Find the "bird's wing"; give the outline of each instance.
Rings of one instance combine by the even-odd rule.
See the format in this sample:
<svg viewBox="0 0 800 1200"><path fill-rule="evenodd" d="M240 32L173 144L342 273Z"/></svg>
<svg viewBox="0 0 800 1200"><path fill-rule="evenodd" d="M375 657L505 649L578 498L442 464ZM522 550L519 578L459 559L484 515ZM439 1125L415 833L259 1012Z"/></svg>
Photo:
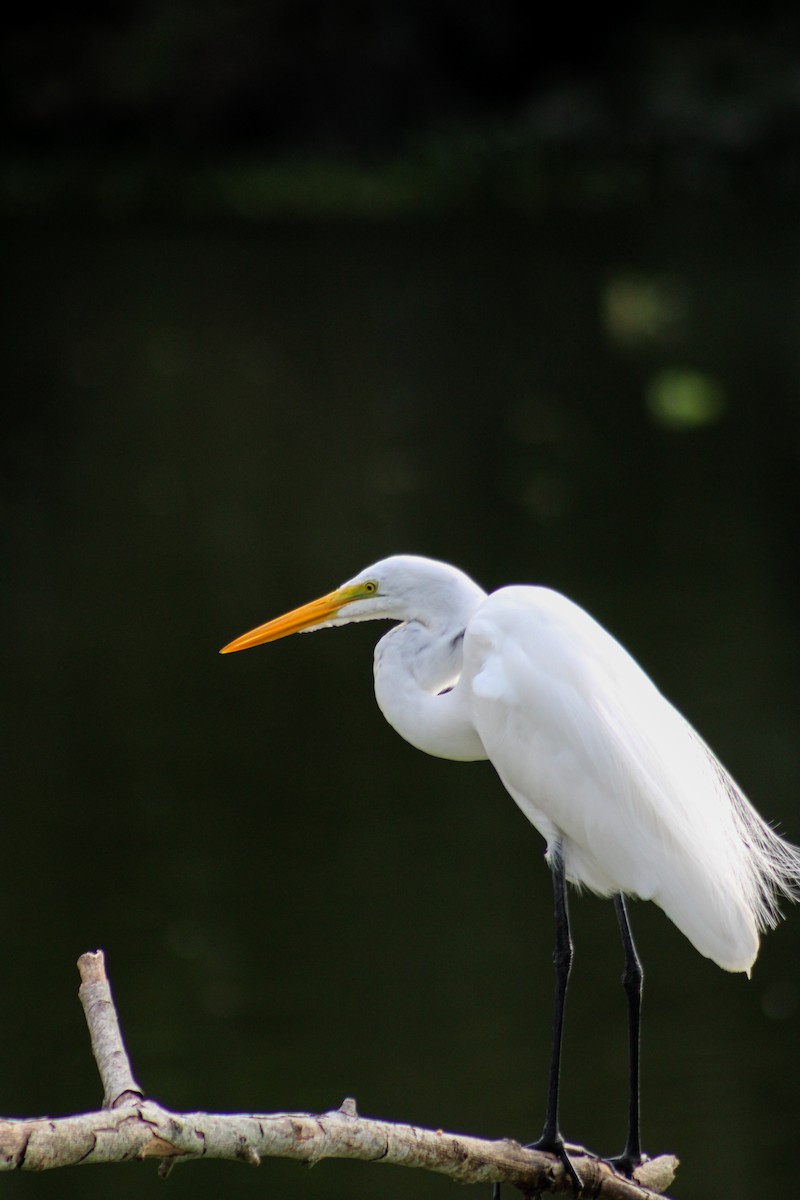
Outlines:
<svg viewBox="0 0 800 1200"><path fill-rule="evenodd" d="M474 723L492 761L512 795L549 842L557 835L573 845L564 847L573 880L605 893L619 887L602 858L589 869L599 841L604 844L616 823L630 816L635 775L631 752L636 750L630 736L624 745L622 722L604 721L603 710L610 707L616 715L626 699L648 682L626 653L580 608L548 589L514 587L492 593L469 624L464 644L465 672L471 684Z"/></svg>
<svg viewBox="0 0 800 1200"><path fill-rule="evenodd" d="M472 719L489 756L509 792L549 843L561 839L568 878L602 894L621 891L655 900L701 951L725 965L754 957L756 948L748 863L730 794L733 783L699 738L621 645L583 610L559 594L543 588L510 587L490 595L469 624L464 645L464 686L471 689ZM708 908L721 928L712 936L706 933ZM705 909L702 922L692 912L693 906Z"/></svg>

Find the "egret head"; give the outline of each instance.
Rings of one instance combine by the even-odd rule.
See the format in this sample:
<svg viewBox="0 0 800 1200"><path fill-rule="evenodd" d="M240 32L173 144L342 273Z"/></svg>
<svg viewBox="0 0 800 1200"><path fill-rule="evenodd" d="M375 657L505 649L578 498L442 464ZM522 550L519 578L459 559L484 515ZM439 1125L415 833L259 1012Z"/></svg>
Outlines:
<svg viewBox="0 0 800 1200"><path fill-rule="evenodd" d="M417 619L426 624L457 619L465 605L472 610L485 595L466 575L447 564L421 557L400 555L382 560L367 568L332 592L253 629L225 646L220 653L230 653L281 638L297 632L312 632L322 628L360 621L383 619L402 621Z"/></svg>

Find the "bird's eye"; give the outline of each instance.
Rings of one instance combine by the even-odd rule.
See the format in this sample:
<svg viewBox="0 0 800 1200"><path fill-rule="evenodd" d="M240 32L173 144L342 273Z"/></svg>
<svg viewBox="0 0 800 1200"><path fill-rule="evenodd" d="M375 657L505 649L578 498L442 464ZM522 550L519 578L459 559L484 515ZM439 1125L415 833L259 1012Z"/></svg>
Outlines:
<svg viewBox="0 0 800 1200"><path fill-rule="evenodd" d="M365 594L372 595L376 593L378 589L377 583L373 581L366 581L363 588Z"/></svg>

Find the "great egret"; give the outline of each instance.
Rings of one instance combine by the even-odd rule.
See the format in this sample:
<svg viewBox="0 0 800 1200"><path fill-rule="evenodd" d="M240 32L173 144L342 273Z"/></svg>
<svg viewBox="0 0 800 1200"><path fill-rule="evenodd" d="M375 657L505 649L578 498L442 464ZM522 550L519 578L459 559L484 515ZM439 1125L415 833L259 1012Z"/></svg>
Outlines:
<svg viewBox="0 0 800 1200"><path fill-rule="evenodd" d="M624 951L623 982L628 1001L630 1092L627 1140L622 1154L611 1162L628 1175L642 1162L639 1119L639 1035L642 971L631 934L624 896L654 900L701 953L729 971L750 973L759 948L759 933L778 922L778 899L800 894L800 850L781 839L761 818L714 755L621 645L574 602L545 587L510 586L488 595L463 572L447 564L416 556L393 556L370 566L333 592L262 625L225 646L222 653L241 650L297 632L375 619L399 621L377 644L374 659L375 699L388 722L411 744L432 755L459 760L489 759L514 800L544 839L554 884L556 997L544 1130L536 1147L558 1154L578 1191L581 1185L558 1126L558 1091L564 1002L572 955L565 882L614 898Z"/></svg>

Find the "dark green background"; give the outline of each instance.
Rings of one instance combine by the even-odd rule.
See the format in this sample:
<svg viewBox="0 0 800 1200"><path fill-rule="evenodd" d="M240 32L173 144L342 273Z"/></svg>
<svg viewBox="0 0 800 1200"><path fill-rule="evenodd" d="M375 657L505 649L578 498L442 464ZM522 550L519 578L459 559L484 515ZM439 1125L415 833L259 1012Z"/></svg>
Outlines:
<svg viewBox="0 0 800 1200"><path fill-rule="evenodd" d="M217 648L252 625L331 588L377 558L403 551L448 558L488 587L538 581L568 592L617 634L709 740L763 813L800 841L797 572L798 512L800 249L791 142L752 141L735 153L715 142L637 153L624 138L542 151L541 133L501 140L512 119L493 112L489 143L437 129L431 161L387 149L379 167L347 155L344 184L330 153L308 173L280 170L281 203L266 135L262 175L220 167L236 205L191 213L207 178L198 152L166 210L99 204L110 176L95 163L74 194L41 191L55 158L25 130L27 166L7 193L5 363L3 663L4 860L1 1112L15 1116L88 1110L101 1099L76 992L78 954L103 946L136 1075L148 1093L176 1110L324 1110L353 1095L364 1114L493 1136L536 1137L542 1123L552 989L550 887L540 842L486 765L428 760L396 738L373 704L370 666L377 626L342 630L220 659ZM797 1121L800 913L767 939L750 983L701 959L654 906L633 905L632 919L645 966L644 1143L683 1159L674 1195L693 1200L724 1190L727 1200L792 1192ZM564 1132L605 1153L621 1150L627 1097L621 960L612 905L584 896L572 901L576 955L564 1051ZM27 1196L286 1196L446 1196L448 1180L362 1164L265 1162L258 1172L216 1163L178 1167L165 1186L143 1165L3 1178L2 1188ZM370 207L375 183L402 177L414 185L389 214ZM695 385L688 408L671 409L665 371Z"/></svg>

